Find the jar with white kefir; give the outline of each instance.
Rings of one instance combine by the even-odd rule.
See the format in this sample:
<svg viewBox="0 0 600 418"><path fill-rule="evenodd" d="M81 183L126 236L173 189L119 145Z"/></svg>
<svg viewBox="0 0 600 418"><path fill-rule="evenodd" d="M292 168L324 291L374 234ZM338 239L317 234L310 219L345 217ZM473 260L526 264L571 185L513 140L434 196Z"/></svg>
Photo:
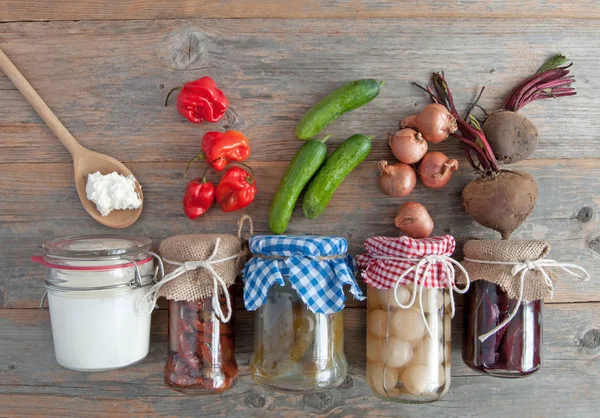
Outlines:
<svg viewBox="0 0 600 418"><path fill-rule="evenodd" d="M103 371L125 367L141 360L148 354L151 316L142 311L149 311L151 307L140 306L140 301L154 282L158 267L155 271L154 255L150 252L151 240L146 237L104 235L69 237L52 240L43 244L43 255L31 259L47 268L44 280L50 313L56 360L61 366L78 371Z"/></svg>

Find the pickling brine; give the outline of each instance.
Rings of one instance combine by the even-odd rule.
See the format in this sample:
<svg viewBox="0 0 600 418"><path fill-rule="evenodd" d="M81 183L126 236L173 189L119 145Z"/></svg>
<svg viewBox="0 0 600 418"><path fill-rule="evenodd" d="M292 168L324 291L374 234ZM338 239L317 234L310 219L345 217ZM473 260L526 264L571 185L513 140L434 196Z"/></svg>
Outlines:
<svg viewBox="0 0 600 418"><path fill-rule="evenodd" d="M517 300L508 298L507 294L496 284L483 280L474 281L466 299L465 314L465 338L462 355L466 365L475 370L499 377L521 377L529 375L538 370L541 364L542 342L542 300L524 301L519 304ZM490 335L482 342L480 336L490 333L504 321L516 307L516 313L510 322Z"/></svg>
<svg viewBox="0 0 600 418"><path fill-rule="evenodd" d="M181 301L169 300L169 342L168 357L164 370L165 383L172 388L187 393L220 393L230 388L238 381L238 367L235 359L233 327L233 317L227 322L222 322L215 314L212 296L196 301ZM222 310L227 308L225 298L221 295L218 300Z"/></svg>
<svg viewBox="0 0 600 418"><path fill-rule="evenodd" d="M448 289L423 288L423 310L429 329L427 330L417 302L413 307L407 309L399 306L394 295L394 289L384 290L368 286L367 340L367 380L374 393L389 400L418 403L438 400L449 390L451 377L450 315ZM412 285L397 287L397 300L404 305L409 302L412 289Z"/></svg>
<svg viewBox="0 0 600 418"><path fill-rule="evenodd" d="M254 351L250 364L250 368L253 379L261 386L283 390L296 391L312 391L339 386L347 375L347 362L344 352L343 311L327 314L311 312L302 301L287 280L284 287L276 286L271 288L266 300L258 310L255 317L255 328Z"/></svg>

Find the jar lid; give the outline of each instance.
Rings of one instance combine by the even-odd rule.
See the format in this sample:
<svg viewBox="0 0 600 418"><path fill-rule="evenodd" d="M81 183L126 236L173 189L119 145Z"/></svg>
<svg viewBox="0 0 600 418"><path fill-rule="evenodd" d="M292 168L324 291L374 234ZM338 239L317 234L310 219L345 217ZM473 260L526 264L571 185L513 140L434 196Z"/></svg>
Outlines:
<svg viewBox="0 0 600 418"><path fill-rule="evenodd" d="M244 298L246 309L252 311L258 309L265 301L270 288L276 283L283 286L286 277L301 299L312 312L328 314L338 312L344 308L345 297L343 288L346 284L355 298L359 300L365 299L356 282L354 274L354 264L351 256L347 254L348 244L345 238L328 236L295 236L270 235L266 236L255 236L250 239L249 246L253 256L244 267L242 274L245 280L244 291Z"/></svg>
<svg viewBox="0 0 600 418"><path fill-rule="evenodd" d="M132 256L149 251L152 243L151 239L146 237L132 236L108 235L91 235L87 236L73 236L55 239L46 242L42 245L44 256L72 258L95 258L119 256Z"/></svg>
<svg viewBox="0 0 600 418"><path fill-rule="evenodd" d="M445 288L449 283L454 284L454 274L449 275L450 271L444 264L431 258L427 265L423 265L424 271L419 264L423 260L427 260L427 256L443 256L448 257L452 255L455 249L455 238L449 235L417 239L406 236L394 237L377 236L368 238L364 243L365 253L357 255L358 266L363 271L361 276L368 285L380 289L392 289L398 281L400 285L410 285L417 279L423 280L426 288Z"/></svg>
<svg viewBox="0 0 600 418"><path fill-rule="evenodd" d="M329 236L301 235L255 235L249 241L249 247L252 254L258 255L288 257L292 256L321 257L328 257L341 255L345 255L348 250L348 242L344 237Z"/></svg>
<svg viewBox="0 0 600 418"><path fill-rule="evenodd" d="M150 252L152 241L146 237L111 235L98 235L94 236L71 236L48 241L43 244L43 256L34 256L30 260L55 270L54 274L46 277L45 282L48 289L65 290L79 290L83 291L100 290L128 287L132 289L150 285L154 282L153 265L153 253ZM79 273L73 274L68 271L75 271Z"/></svg>

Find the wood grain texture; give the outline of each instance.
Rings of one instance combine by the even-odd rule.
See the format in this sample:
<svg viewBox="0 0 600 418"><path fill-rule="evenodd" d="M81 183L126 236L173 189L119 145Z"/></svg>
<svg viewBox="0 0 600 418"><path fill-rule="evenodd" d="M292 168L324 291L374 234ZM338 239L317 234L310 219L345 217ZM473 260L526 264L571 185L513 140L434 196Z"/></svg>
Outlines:
<svg viewBox="0 0 600 418"><path fill-rule="evenodd" d="M597 52L600 35L600 4L594 0L467 1L309 0L286 2L276 0L182 1L152 0L93 1L56 0L44 2L6 0L0 2L0 23L0 40L1 46L79 141L90 149L107 153L127 163L144 187L145 207L139 222L121 233L147 235L157 244L167 236L184 233L235 232L239 214L223 214L216 208L200 219L191 222L181 213L185 163L199 150L200 138L207 130L240 129L252 140L251 164L256 170L259 193L256 201L245 211L254 219L256 233L267 233L267 212L281 174L301 143L294 138L294 125L309 106L345 81L372 76L387 82L378 99L331 125L330 151L350 135L360 131L377 136L369 159L341 185L327 211L316 221L305 220L297 208L288 232L345 235L355 255L369 236L398 234L391 221L398 205L410 199L427 205L436 223L435 234L451 233L461 242L470 237L490 238L496 235L471 221L460 207L460 190L473 178L457 141L447 141L434 148L460 159L461 168L446 189L434 191L418 186L407 200L383 197L377 186L376 160L392 158L385 139L402 118L417 111L428 100L411 82L426 82L432 71L444 70L458 102L465 108L484 84L487 90L480 104L489 109L497 108L508 91L552 54L562 52L575 61L578 96L528 105L524 113L538 125L542 139L533 159L515 166L534 175L541 191L537 208L513 238L549 240L553 247L550 258L582 264L592 275L592 281L583 284L570 277L560 278L553 301L544 311L544 368L525 380L496 379L474 373L461 361L462 323L461 297L453 328L453 383L449 394L439 403L420 406L387 403L372 395L365 381L365 304L348 298L345 316L346 351L351 372L343 387L318 394L292 395L263 390L252 383L247 366L252 347L252 314L243 310L238 289L236 335L242 381L231 391L220 396L187 397L164 387L161 371L166 357L167 311L154 312L151 351L141 364L108 373L77 373L60 368L55 362L48 313L35 309L43 292L43 268L28 261L43 241L59 236L110 232L85 214L74 189L70 157L4 75L0 75L0 309L0 326L0 416L228 416L434 417L483 416L560 416L587 417L597 415L596 385L600 380L600 228L599 224L600 184L599 114ZM204 75L215 77L232 102L226 118L218 124L191 125L163 101L169 88Z"/></svg>
<svg viewBox="0 0 600 418"><path fill-rule="evenodd" d="M187 397L165 387L162 380L162 371L166 357L166 311L154 312L151 352L144 361L128 368L104 373L77 373L62 368L55 363L48 313L40 310L0 310L0 324L4 335L0 342L0 363L5 367L0 376L0 401L3 415L64 415L76 410L79 417L108 413L136 416L159 415L163 413L197 417L199 409L206 416L274 416L297 417L315 413L336 417L347 416L440 416L489 416L490 409L502 407L502 411L515 416L593 416L597 411L594 383L600 378L598 364L600 349L598 340L589 337L600 330L600 304L556 304L547 306L544 312L544 348L542 369L527 379L497 379L480 375L467 368L461 360L462 314L459 310L453 322L452 385L450 392L442 401L429 405L404 405L382 402L372 395L364 378L365 356L365 309L346 309L345 314L346 355L351 364L350 376L341 388L310 395L285 394L261 389L252 383L247 367L252 348L252 314L238 310L236 321L236 354L241 367L241 380L232 390L220 396L202 397ZM561 399L560 405L548 401L548 392ZM579 387L575 382L589 383Z"/></svg>
<svg viewBox="0 0 600 418"><path fill-rule="evenodd" d="M573 60L578 96L533 103L523 111L537 124L542 140L532 158L599 158L600 101L594 93L600 90L600 79L597 75L597 41L600 37L600 21L502 19L437 20L433 19L377 20L229 20L8 23L0 25L0 45L78 140L92 150L108 154L124 162L188 161L198 150L203 132L231 127L241 130L252 140L252 158L259 161L290 160L295 151L294 126L304 112L319 99L343 83L358 78L373 77L387 80L380 96L370 104L341 118L326 130L336 135L333 143L360 131L382 138L397 129L399 119L414 113L429 100L411 81L426 83L433 71L444 70L460 107L466 107L484 84L487 88L480 104L493 111L513 87L536 70L547 57L559 51ZM71 158L5 76L0 74L0 108L11 110L0 114L0 163L15 162L39 163L68 162ZM231 106L227 118L217 124L192 124L176 112L175 106L162 106L168 89L204 75L212 75L230 98ZM440 145L439 150L456 153L458 149L453 139ZM381 153L387 148L382 140L375 149Z"/></svg>
<svg viewBox="0 0 600 418"><path fill-rule="evenodd" d="M0 235L6 244L0 254L0 292L3 296L0 307L35 307L43 291L42 278L45 269L28 261L30 256L38 253L42 242L53 237L76 234L105 233L109 230L88 217L78 200L73 184L71 164L4 164L0 167ZM460 206L460 191L474 175L467 169L459 170L444 190L429 190L420 185L408 198L390 198L383 195L377 185L376 154L350 175L337 191L328 208L317 220L309 221L302 216L300 207L296 208L288 232L341 235L349 240L352 254L359 252L365 239L374 235L394 235L398 233L393 224L393 217L398 206L409 199L418 201L428 207L436 223L435 234L452 233L461 241L469 237L494 237L499 235L472 222ZM514 239L548 239L553 247L550 257L580 264L590 271L593 278L600 277L600 233L598 212L600 204L600 160L536 160L518 164L519 168L532 174L538 183L540 191L539 203L526 223L515 232ZM144 188L145 208L140 219L125 231L110 231L115 233L147 235L158 243L165 237L178 234L212 232L235 233L238 213L225 214L215 207L205 216L194 221L187 220L181 209L181 199L185 185L183 178L184 163L133 163L130 167ZM256 201L244 211L254 219L255 233L268 233L267 220L268 209L278 183L287 163L253 163L259 191ZM600 283L597 279L584 283L567 276L558 283L554 301L600 301ZM290 146L300 145L296 140Z"/></svg>
<svg viewBox="0 0 600 418"><path fill-rule="evenodd" d="M7 0L0 3L0 21L63 20L126 20L149 19L200 18L406 18L434 17L439 18L517 18L522 17L541 18L576 18L587 19L600 17L600 9L594 0L577 0L566 3L560 0L533 0L525 2L514 0L490 0L483 2L464 0L453 2L441 2L434 0L403 0L399 1L387 0L308 0L292 1L262 0L258 1L238 0L221 1L215 0L200 1L188 0L118 0L102 1L94 0L82 2L74 0L55 0L43 2Z"/></svg>

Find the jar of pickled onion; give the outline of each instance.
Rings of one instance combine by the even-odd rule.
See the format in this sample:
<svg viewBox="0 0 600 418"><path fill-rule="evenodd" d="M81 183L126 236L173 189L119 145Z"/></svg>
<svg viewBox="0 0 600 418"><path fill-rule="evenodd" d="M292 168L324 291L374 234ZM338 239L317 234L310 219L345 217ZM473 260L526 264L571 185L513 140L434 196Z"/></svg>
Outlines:
<svg viewBox="0 0 600 418"><path fill-rule="evenodd" d="M449 258L455 247L454 237L448 236L417 239L406 237L372 237L365 242L365 253L357 257L362 276L368 286L367 335L367 381L375 394L387 400L410 403L424 403L439 400L450 389L451 375L451 321L454 311L452 290L463 292L454 287L453 266L459 263Z"/></svg>

